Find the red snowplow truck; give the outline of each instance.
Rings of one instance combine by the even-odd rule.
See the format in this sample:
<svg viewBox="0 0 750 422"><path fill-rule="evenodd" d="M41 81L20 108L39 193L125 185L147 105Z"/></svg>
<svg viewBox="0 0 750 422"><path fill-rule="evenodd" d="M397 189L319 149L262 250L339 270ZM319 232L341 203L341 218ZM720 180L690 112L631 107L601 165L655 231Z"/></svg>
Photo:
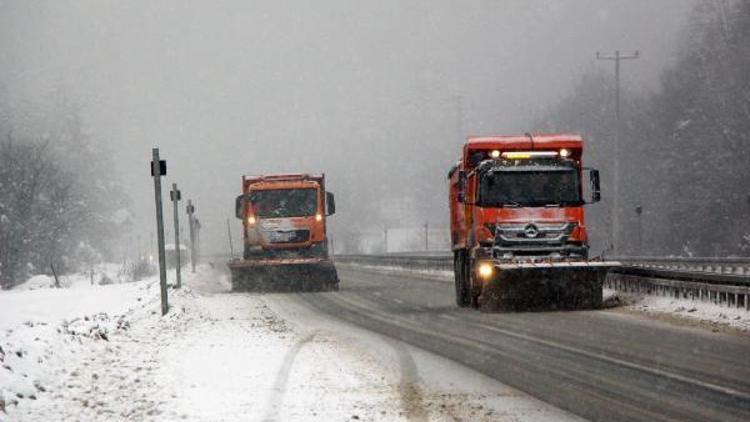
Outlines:
<svg viewBox="0 0 750 422"><path fill-rule="evenodd" d="M594 169L585 169L582 164L583 139L576 135L526 135L517 136L473 137L466 140L461 159L449 172L449 202L457 304L462 307L471 306L484 310L567 309L595 308L601 305L603 280L608 269L618 263L589 260L589 251L584 214L583 181L587 175L591 185L591 204L600 200L599 172Z"/></svg>
<svg viewBox="0 0 750 422"><path fill-rule="evenodd" d="M231 270L233 291L306 291L337 290L339 281L328 251L327 217L335 213L334 194L325 191L325 175L282 174L266 176L242 176L242 194L236 198L235 205L236 217L242 220L244 250L242 259L232 260L228 265Z"/></svg>

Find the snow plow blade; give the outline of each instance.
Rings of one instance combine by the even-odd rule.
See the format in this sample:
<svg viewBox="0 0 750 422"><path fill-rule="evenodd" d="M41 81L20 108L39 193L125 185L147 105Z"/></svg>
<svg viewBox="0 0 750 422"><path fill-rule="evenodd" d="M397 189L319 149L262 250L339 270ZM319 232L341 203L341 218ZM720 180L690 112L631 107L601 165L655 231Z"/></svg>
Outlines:
<svg viewBox="0 0 750 422"><path fill-rule="evenodd" d="M601 307L603 283L610 268L621 266L620 262L607 262L593 261L588 262L522 263L498 263L494 265L495 271L493 276L483 285L478 302L481 312L537 310L570 310L593 309Z"/></svg>
<svg viewBox="0 0 750 422"><path fill-rule="evenodd" d="M334 264L330 260L318 259L265 259L261 260L243 260L229 261L228 266L231 273L232 291L257 292L294 292L333 291L338 290L339 281Z"/></svg>

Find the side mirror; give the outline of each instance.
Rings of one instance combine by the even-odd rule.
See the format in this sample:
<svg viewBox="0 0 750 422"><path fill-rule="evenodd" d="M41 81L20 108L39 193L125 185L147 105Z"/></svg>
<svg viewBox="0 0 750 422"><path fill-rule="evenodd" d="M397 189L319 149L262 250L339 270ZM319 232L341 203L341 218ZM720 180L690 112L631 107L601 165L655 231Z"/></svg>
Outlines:
<svg viewBox="0 0 750 422"><path fill-rule="evenodd" d="M466 174L464 171L460 171L458 175L458 185L457 200L460 204L465 202L465 194L466 178Z"/></svg>
<svg viewBox="0 0 750 422"><path fill-rule="evenodd" d="M601 198L600 178L598 169L590 169L590 180L592 192L592 203L600 202Z"/></svg>
<svg viewBox="0 0 750 422"><path fill-rule="evenodd" d="M237 197L236 196L235 205L235 213L237 218L239 219L243 219L244 215L245 195L241 195Z"/></svg>
<svg viewBox="0 0 750 422"><path fill-rule="evenodd" d="M335 199L334 194L330 192L326 192L325 195L325 201L326 215L329 216L335 214Z"/></svg>

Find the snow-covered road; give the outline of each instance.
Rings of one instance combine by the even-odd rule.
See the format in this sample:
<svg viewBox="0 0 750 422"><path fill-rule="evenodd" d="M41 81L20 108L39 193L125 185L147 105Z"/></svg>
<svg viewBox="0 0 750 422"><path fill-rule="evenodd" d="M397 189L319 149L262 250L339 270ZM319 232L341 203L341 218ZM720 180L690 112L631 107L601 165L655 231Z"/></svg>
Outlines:
<svg viewBox="0 0 750 422"><path fill-rule="evenodd" d="M0 370L0 392L6 413L0 411L0 421L99 420L193 420L197 421L298 420L575 420L570 415L451 361L317 313L290 295L230 294L225 274L206 266L187 278L184 290L170 291L172 308L167 318L158 316L158 287L153 279L128 285L90 286L0 293L0 319L4 323L0 339L3 361ZM4 303L36 303L33 298L44 298L46 305L28 315ZM71 300L86 304L78 318L73 318ZM53 305L58 297L61 309Z"/></svg>

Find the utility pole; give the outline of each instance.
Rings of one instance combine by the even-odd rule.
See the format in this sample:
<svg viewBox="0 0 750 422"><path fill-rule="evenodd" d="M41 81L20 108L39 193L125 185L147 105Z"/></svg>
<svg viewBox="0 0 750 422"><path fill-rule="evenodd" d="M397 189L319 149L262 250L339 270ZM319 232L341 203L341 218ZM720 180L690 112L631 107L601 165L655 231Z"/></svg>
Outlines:
<svg viewBox="0 0 750 422"><path fill-rule="evenodd" d="M429 229L428 222L425 222L424 227L424 231L425 247L425 251L429 251Z"/></svg>
<svg viewBox="0 0 750 422"><path fill-rule="evenodd" d="M195 274L195 231L193 215L195 211L195 208L192 203L192 200L188 199L188 203L186 209L188 215L189 223L190 246L191 268L191 272Z"/></svg>
<svg viewBox="0 0 750 422"><path fill-rule="evenodd" d="M175 240L176 262L176 287L181 289L181 251L179 233L178 207L178 203L181 199L181 192L177 188L177 183L172 183L172 190L170 193L170 197L173 203L173 212L174 228Z"/></svg>
<svg viewBox="0 0 750 422"><path fill-rule="evenodd" d="M162 316L168 312L167 284L166 277L165 248L161 186L161 177L166 175L166 161L159 158L159 148L152 148L151 174L154 180L157 232L160 281L161 305Z"/></svg>
<svg viewBox="0 0 750 422"><path fill-rule="evenodd" d="M614 61L615 67L615 117L614 140L613 186L612 222L610 247L615 254L618 248L619 227L619 203L620 199L619 190L619 185L620 173L619 166L621 121L620 106L620 69L622 60L632 60L637 59L641 56L637 50L634 54L624 55L618 50L612 55L603 55L599 52L596 53L597 60L607 60Z"/></svg>

